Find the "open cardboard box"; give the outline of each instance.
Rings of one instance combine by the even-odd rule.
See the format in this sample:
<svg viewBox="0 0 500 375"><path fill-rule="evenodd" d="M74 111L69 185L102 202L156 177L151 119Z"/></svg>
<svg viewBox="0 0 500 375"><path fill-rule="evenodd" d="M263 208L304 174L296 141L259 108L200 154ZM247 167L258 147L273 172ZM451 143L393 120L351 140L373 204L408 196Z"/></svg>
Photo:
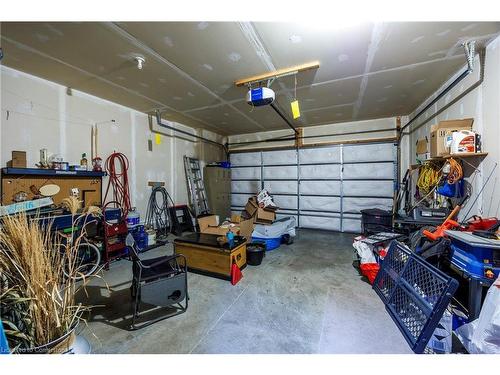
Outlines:
<svg viewBox="0 0 500 375"><path fill-rule="evenodd" d="M438 124L431 126L430 139L430 157L438 157L448 155L450 152L449 148L445 146L445 140L448 135L454 131L459 130L472 130L474 119L470 117L469 119L440 121Z"/></svg>
<svg viewBox="0 0 500 375"><path fill-rule="evenodd" d="M245 206L245 211L248 217L253 217L256 213L259 207L257 201L256 197L253 197L249 198Z"/></svg>
<svg viewBox="0 0 500 375"><path fill-rule="evenodd" d="M274 210L270 210L259 208L258 207L257 212L257 213L255 217L255 222L261 224L271 224L275 221L276 217L276 214Z"/></svg>
<svg viewBox="0 0 500 375"><path fill-rule="evenodd" d="M255 223L267 225L271 224L275 221L276 217L276 212L279 208L276 206L262 208L258 205L256 197L250 197L247 202L244 211L241 216L243 218L254 221Z"/></svg>
<svg viewBox="0 0 500 375"><path fill-rule="evenodd" d="M200 229L200 233L211 234L215 234L221 236L225 236L229 230L230 231L237 235L243 236L249 240L254 229L254 219L243 220L238 223L232 223L224 225L218 225L216 215L210 215L198 219L198 224Z"/></svg>

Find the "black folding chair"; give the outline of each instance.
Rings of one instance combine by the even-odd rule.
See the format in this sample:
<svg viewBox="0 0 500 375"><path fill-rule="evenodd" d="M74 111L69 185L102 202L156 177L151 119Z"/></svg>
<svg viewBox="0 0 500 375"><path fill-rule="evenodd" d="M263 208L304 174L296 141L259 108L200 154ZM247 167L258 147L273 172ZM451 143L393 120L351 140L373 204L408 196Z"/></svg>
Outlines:
<svg viewBox="0 0 500 375"><path fill-rule="evenodd" d="M159 321L165 319L178 315L186 311L188 307L187 276L187 267L186 258L180 254L169 256L163 256L155 258L143 260L139 258L138 251L134 239L130 233L126 238L126 244L130 250L130 255L133 262L133 276L131 288L131 295L134 301L134 305L132 323L129 329L134 330L143 328ZM169 308L167 313L158 317L145 321L136 326L136 321L139 317L156 312L160 308ZM152 305L156 307L140 312L141 303Z"/></svg>

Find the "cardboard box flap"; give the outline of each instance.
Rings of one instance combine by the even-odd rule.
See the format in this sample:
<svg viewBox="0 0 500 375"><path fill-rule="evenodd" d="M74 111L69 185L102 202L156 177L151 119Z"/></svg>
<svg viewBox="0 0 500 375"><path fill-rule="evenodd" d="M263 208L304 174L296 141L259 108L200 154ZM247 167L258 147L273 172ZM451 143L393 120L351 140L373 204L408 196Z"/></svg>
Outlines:
<svg viewBox="0 0 500 375"><path fill-rule="evenodd" d="M209 227L217 227L217 219L216 215L209 215L211 216L207 216L199 218L198 219L198 223L201 234L202 233Z"/></svg>
<svg viewBox="0 0 500 375"><path fill-rule="evenodd" d="M428 143L427 138L421 138L423 139L419 139L416 144L416 154L424 154L428 151L427 149Z"/></svg>
<svg viewBox="0 0 500 375"><path fill-rule="evenodd" d="M240 222L240 228L239 235L244 237L249 241L251 240L251 236L253 232L254 228L254 223L252 219L248 220L245 220Z"/></svg>
<svg viewBox="0 0 500 375"><path fill-rule="evenodd" d="M466 119L462 119L448 120L440 121L438 125L437 124L437 129L468 129L472 129L473 124L474 120L473 118L470 118Z"/></svg>
<svg viewBox="0 0 500 375"><path fill-rule="evenodd" d="M273 212L275 212L280 209L279 208L278 206L268 206L263 208L264 211Z"/></svg>
<svg viewBox="0 0 500 375"><path fill-rule="evenodd" d="M258 205L257 201L255 197L252 197L248 199L248 200L245 207L245 211L251 216L253 216L257 210L258 209Z"/></svg>

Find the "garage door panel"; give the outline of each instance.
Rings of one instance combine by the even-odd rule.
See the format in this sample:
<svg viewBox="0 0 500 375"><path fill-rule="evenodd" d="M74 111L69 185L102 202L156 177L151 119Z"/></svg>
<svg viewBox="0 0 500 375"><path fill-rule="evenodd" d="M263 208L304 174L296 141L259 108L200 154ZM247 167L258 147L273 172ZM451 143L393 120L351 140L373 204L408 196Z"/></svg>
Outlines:
<svg viewBox="0 0 500 375"><path fill-rule="evenodd" d="M392 179L394 171L393 170L393 163L369 163L365 164L350 164L344 165L344 169L343 176L344 179L368 179L366 180L383 178L386 179Z"/></svg>
<svg viewBox="0 0 500 375"><path fill-rule="evenodd" d="M313 197L301 196L300 201L300 209L303 210L331 211L340 212L340 198L336 197Z"/></svg>
<svg viewBox="0 0 500 375"><path fill-rule="evenodd" d="M303 149L299 150L300 164L314 163L339 163L341 160L340 154L341 148L339 147L330 147L326 148L313 148Z"/></svg>
<svg viewBox="0 0 500 375"><path fill-rule="evenodd" d="M281 167L264 167L264 179L296 179L297 177L297 167L295 166L283 166Z"/></svg>
<svg viewBox="0 0 500 375"><path fill-rule="evenodd" d="M343 185L344 187L344 195L349 196L364 196L387 197L391 197L393 192L393 181L344 181Z"/></svg>
<svg viewBox="0 0 500 375"><path fill-rule="evenodd" d="M232 168L232 191L236 193L257 193L262 185L273 195L275 203L280 207L276 217L296 216L301 227L343 231L348 232L361 232L361 210L370 208L391 209L392 203L394 172L395 147L392 143L380 144L369 144L345 145L299 149L299 162L297 166L297 150L288 150L253 152L231 155L231 161L236 168ZM244 207L249 194L233 194L232 209L238 211ZM256 179L259 181L234 181L239 179ZM253 166L245 168L237 168L238 165ZM300 206L300 215L296 212Z"/></svg>
<svg viewBox="0 0 500 375"><path fill-rule="evenodd" d="M300 216L300 227L305 228L320 229L336 231L340 231L341 227L340 222L340 218L336 218L316 216Z"/></svg>
<svg viewBox="0 0 500 375"><path fill-rule="evenodd" d="M343 159L344 163L352 162L367 161L390 161L394 160L394 145L389 143L383 143L379 144L348 145L343 147Z"/></svg>
<svg viewBox="0 0 500 375"><path fill-rule="evenodd" d="M231 171L231 177L233 180L242 179L260 179L261 175L260 167L251 167L249 168L232 168Z"/></svg>
<svg viewBox="0 0 500 375"><path fill-rule="evenodd" d="M234 166L260 166L261 162L261 157L260 152L254 152L250 153L237 153L231 154L230 159L231 165Z"/></svg>
<svg viewBox="0 0 500 375"><path fill-rule="evenodd" d="M234 207L244 207L246 204L248 200L252 195L248 194L231 194L231 206Z"/></svg>
<svg viewBox="0 0 500 375"><path fill-rule="evenodd" d="M361 233L361 220L351 219L345 219L344 217L343 222L343 231L346 232L357 233Z"/></svg>
<svg viewBox="0 0 500 375"><path fill-rule="evenodd" d="M269 191L271 195L276 194L282 193L287 194L296 194L297 192L297 182L295 181L265 181L264 184L264 188Z"/></svg>
<svg viewBox="0 0 500 375"><path fill-rule="evenodd" d="M301 195L313 194L318 195L340 195L341 189L341 181L300 181L300 191Z"/></svg>
<svg viewBox="0 0 500 375"><path fill-rule="evenodd" d="M260 181L232 181L231 184L231 191L237 193L252 193L257 194L260 189Z"/></svg>
<svg viewBox="0 0 500 375"><path fill-rule="evenodd" d="M343 208L344 212L359 212L364 209L377 208L387 210L391 208L392 204L392 199L374 198L344 198L343 203Z"/></svg>
<svg viewBox="0 0 500 375"><path fill-rule="evenodd" d="M295 196L287 196L276 194L272 194L274 203L279 207L284 209L288 208L289 209L297 209L297 197Z"/></svg>
<svg viewBox="0 0 500 375"><path fill-rule="evenodd" d="M297 164L297 154L295 150L282 150L284 151L279 151L263 152L263 164L266 165Z"/></svg>
<svg viewBox="0 0 500 375"><path fill-rule="evenodd" d="M340 165L318 165L314 166L300 166L300 179L309 178L325 178L340 179L340 175L341 167Z"/></svg>

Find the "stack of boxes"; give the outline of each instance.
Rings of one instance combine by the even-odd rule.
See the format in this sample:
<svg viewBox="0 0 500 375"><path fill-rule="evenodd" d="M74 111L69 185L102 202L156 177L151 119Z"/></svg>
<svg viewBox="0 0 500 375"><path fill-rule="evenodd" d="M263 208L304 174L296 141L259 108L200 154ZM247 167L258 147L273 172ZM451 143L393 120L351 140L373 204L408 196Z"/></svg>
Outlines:
<svg viewBox="0 0 500 375"><path fill-rule="evenodd" d="M442 121L431 127L430 140L430 158L446 156L452 153L453 134L456 133L467 132L467 135L471 133L473 123L473 119L454 120ZM472 153L476 152L475 141L476 137L474 135L471 147L464 147L463 149L457 146L453 147L455 152L456 153L463 152Z"/></svg>
<svg viewBox="0 0 500 375"><path fill-rule="evenodd" d="M419 139L416 143L416 155L419 160L426 160L433 158L445 157L450 155L462 153L475 153L480 152L480 136L472 131L473 118L467 119L441 121L437 124L431 126L430 133L430 139L426 138Z"/></svg>
<svg viewBox="0 0 500 375"><path fill-rule="evenodd" d="M276 212L278 208L274 203L272 198L266 190L262 190L259 194L248 199L245 209L241 212L241 217L247 220L252 219L256 224L271 225L276 219Z"/></svg>

